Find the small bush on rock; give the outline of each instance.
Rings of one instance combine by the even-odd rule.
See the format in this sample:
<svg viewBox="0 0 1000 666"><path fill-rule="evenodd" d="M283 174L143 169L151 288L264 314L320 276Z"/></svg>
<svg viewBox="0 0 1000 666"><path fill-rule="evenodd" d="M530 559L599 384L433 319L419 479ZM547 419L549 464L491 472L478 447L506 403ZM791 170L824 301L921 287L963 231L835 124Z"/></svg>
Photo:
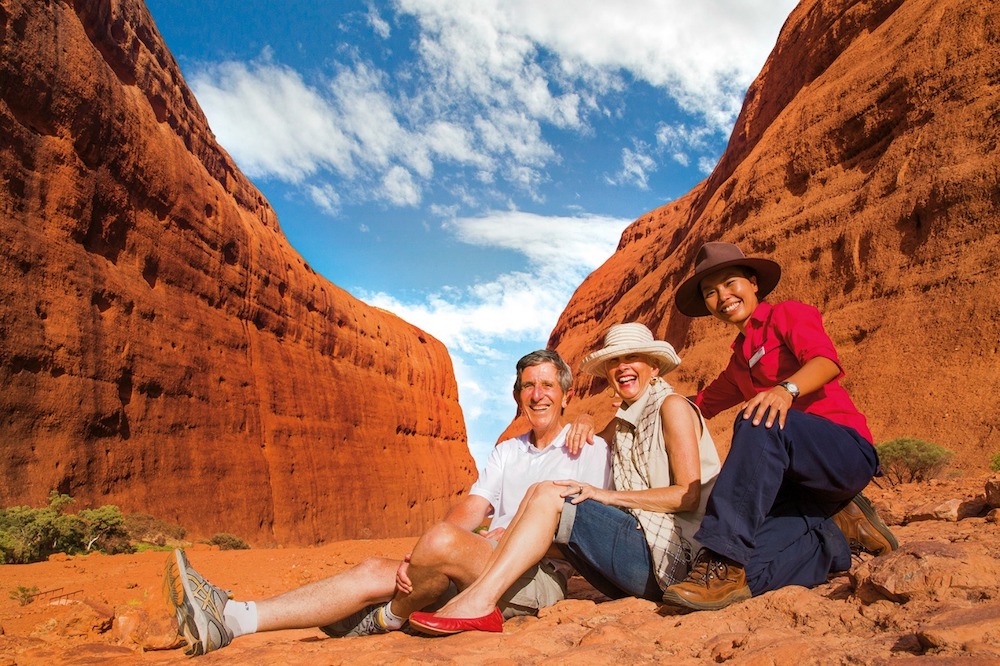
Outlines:
<svg viewBox="0 0 1000 666"><path fill-rule="evenodd" d="M937 476L952 458L952 452L944 447L915 438L898 438L882 444L877 447L883 470L891 484L918 481L927 481Z"/></svg>
<svg viewBox="0 0 1000 666"><path fill-rule="evenodd" d="M125 525L130 537L133 541L162 547L167 545L167 540L180 541L186 536L186 530L182 527L154 517L148 514L135 513L125 515Z"/></svg>
<svg viewBox="0 0 1000 666"><path fill-rule="evenodd" d="M28 587L24 586L20 586L10 591L9 598L18 601L20 606L25 606L33 602L39 591L37 586Z"/></svg>
<svg viewBox="0 0 1000 666"><path fill-rule="evenodd" d="M209 540L209 544L218 546L222 550L235 550L250 549L250 546L242 539L234 535L227 533L217 533Z"/></svg>
<svg viewBox="0 0 1000 666"><path fill-rule="evenodd" d="M996 472L1000 472L1000 452L992 458L990 466L991 471Z"/></svg>

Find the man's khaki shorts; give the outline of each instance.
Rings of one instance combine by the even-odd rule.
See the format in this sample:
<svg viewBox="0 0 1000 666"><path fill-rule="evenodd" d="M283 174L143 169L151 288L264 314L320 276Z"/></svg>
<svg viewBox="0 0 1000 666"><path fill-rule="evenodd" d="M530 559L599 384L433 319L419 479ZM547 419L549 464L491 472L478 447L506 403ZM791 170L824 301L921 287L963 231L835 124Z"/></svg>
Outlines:
<svg viewBox="0 0 1000 666"><path fill-rule="evenodd" d="M505 619L521 615L536 615L539 609L550 606L565 598L567 591L567 579L547 557L523 574L502 596L498 604Z"/></svg>
<svg viewBox="0 0 1000 666"><path fill-rule="evenodd" d="M571 570L566 562L560 567L547 557L538 564L526 571L506 592L497 603L505 619L525 615L536 615L539 609L550 606L565 598L567 591L567 577L560 569ZM446 592L432 608L438 608L459 593L453 581ZM494 548L497 542L493 542Z"/></svg>

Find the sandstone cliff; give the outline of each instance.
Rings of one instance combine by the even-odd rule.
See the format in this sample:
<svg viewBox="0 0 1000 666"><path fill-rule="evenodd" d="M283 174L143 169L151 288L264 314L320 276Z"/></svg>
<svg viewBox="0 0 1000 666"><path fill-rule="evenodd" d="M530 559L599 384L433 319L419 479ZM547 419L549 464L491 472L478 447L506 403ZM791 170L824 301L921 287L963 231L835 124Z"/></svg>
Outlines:
<svg viewBox="0 0 1000 666"><path fill-rule="evenodd" d="M316 543L335 538L417 534L442 513L474 476L450 360L442 343L388 313L367 306L316 274L288 244L268 203L220 148L144 5L137 0L67 1L1 0L0 10L0 346L0 505L43 502L52 488L73 495L83 505L110 503L182 523L197 537L227 530L256 543Z"/></svg>
<svg viewBox="0 0 1000 666"><path fill-rule="evenodd" d="M689 273L701 243L712 240L736 242L749 254L767 256L781 263L785 273L771 300L796 299L819 306L847 373L845 384L869 419L877 443L899 436L916 436L954 449L959 467L982 470L1000 449L1000 311L993 297L1000 287L1000 85L1000 7L990 0L805 0L793 11L758 79L751 86L729 144L713 174L684 197L642 216L626 230L616 253L580 286L551 335L551 341L575 366L586 353L600 345L607 325L628 320L642 321L677 346L684 362L670 379L680 391L693 392L717 375L727 359L733 332L715 320L691 320L677 312L672 299L675 288ZM583 399L574 406L610 415L602 383L580 377ZM719 448L727 449L731 418L722 414L711 423Z"/></svg>

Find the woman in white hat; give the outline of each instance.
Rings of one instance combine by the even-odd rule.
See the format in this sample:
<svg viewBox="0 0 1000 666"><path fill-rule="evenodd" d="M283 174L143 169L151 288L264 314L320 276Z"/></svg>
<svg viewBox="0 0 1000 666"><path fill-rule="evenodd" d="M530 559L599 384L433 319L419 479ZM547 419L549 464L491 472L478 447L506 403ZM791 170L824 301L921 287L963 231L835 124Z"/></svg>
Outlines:
<svg viewBox="0 0 1000 666"><path fill-rule="evenodd" d="M567 560L597 589L609 597L637 596L659 601L665 588L685 578L697 543L692 540L720 465L717 451L699 410L660 378L681 363L670 343L655 340L648 328L638 322L612 326L606 335L604 347L583 359L582 370L605 378L621 400L620 410L604 434L613 447L614 489L603 489L573 480L535 484L526 496L479 579L436 613L415 613L410 616L411 626L425 633L440 635L470 630L502 631L502 619L496 607L497 601L523 572L540 560L554 544L560 557Z"/></svg>

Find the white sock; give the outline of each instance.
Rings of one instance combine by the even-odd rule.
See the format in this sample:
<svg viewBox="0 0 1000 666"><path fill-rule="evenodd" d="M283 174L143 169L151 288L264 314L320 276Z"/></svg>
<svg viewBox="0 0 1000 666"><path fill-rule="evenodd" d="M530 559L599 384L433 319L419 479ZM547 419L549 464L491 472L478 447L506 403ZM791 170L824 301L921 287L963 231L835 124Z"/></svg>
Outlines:
<svg viewBox="0 0 1000 666"><path fill-rule="evenodd" d="M258 619L257 608L255 602L245 602L229 600L226 604L223 610L223 615L226 626L233 632L234 638L243 635L256 633L258 625Z"/></svg>
<svg viewBox="0 0 1000 666"><path fill-rule="evenodd" d="M380 618L382 625L391 630L399 630L405 622L407 618L397 616L391 612L391 602L387 602L380 610Z"/></svg>

